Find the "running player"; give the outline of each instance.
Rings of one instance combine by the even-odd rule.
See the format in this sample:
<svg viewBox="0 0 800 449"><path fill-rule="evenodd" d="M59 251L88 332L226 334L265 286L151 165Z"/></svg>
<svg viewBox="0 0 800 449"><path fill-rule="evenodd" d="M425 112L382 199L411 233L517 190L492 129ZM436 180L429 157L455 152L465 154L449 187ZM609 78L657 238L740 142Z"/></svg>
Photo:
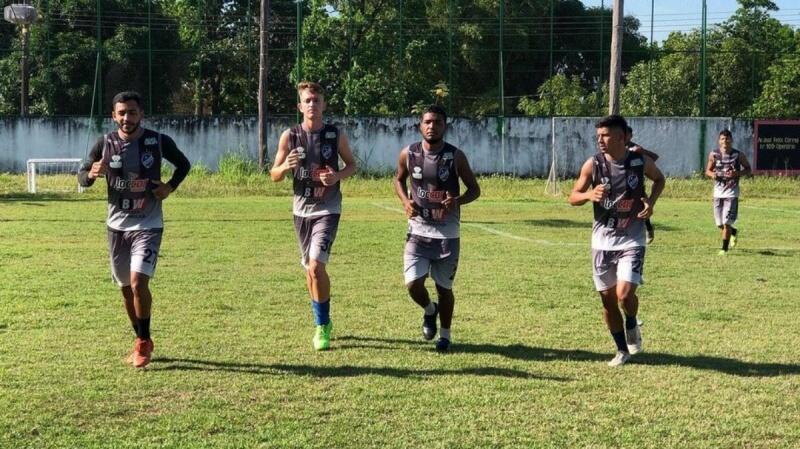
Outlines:
<svg viewBox="0 0 800 449"><path fill-rule="evenodd" d="M637 319L639 301L635 290L643 281L643 269L645 254L645 232L643 222L652 215L654 206L665 185L664 177L652 160L625 148L627 123L622 116L612 115L599 120L595 125L599 151L584 163L569 199L570 205L579 206L589 201L593 202L594 216L592 239L593 274L595 286L601 297L604 309L604 319L617 347L617 354L608 364L613 367L621 366L642 349L642 338ZM645 196L644 189L645 176L653 181L650 197ZM624 314L624 323L620 308Z"/></svg>
<svg viewBox="0 0 800 449"><path fill-rule="evenodd" d="M318 83L302 82L296 86L299 98L298 109L303 115L302 123L284 131L281 135L273 167L270 171L271 179L276 182L282 181L287 173L292 172L294 196L293 205L294 225L301 252L301 263L306 271L306 279L316 326L312 342L315 350L329 350L333 325L330 319L330 281L326 268L337 232L341 211L342 196L339 182L355 173L356 165L346 134L334 126L323 122L323 116L326 106L323 89ZM340 168L340 158L344 163L344 167Z"/></svg>
<svg viewBox="0 0 800 449"><path fill-rule="evenodd" d="M437 105L430 105L422 112L419 128L424 140L411 144L401 150L394 185L396 193L403 205L408 219L409 228L404 253L404 275L406 286L411 297L424 311L422 331L425 340L431 340L437 335L437 314L441 323L436 349L441 352L449 351L451 343L451 325L454 308L453 284L459 259L460 241L460 207L477 199L480 195L480 188L463 151L444 141L447 117L444 109ZM437 291L439 303L431 302L425 283L428 274L432 277ZM465 184L466 191L461 195L459 180ZM406 184L410 175L410 190Z"/></svg>
<svg viewBox="0 0 800 449"><path fill-rule="evenodd" d="M732 148L732 135L729 130L725 129L719 133L718 147L709 154L706 170L706 175L715 181L713 193L713 207L716 226L721 229L722 246L718 253L723 256L727 255L728 250L736 246L738 230L734 226L738 216L738 201L740 192L739 181L741 176L748 175L752 170L745 154Z"/></svg>
<svg viewBox="0 0 800 449"><path fill-rule="evenodd" d="M120 286L127 313L136 334L134 349L127 361L137 368L145 367L150 361L154 347L150 332L152 296L148 283L155 273L163 231L162 201L175 191L190 170L190 163L169 136L141 127L144 115L142 98L137 92L118 93L112 100L112 118L119 129L100 138L91 150L78 175L79 183L85 187L91 186L98 177L106 176L108 199L107 231L113 280ZM173 164L175 169L171 179L165 183L161 182L162 157Z"/></svg>

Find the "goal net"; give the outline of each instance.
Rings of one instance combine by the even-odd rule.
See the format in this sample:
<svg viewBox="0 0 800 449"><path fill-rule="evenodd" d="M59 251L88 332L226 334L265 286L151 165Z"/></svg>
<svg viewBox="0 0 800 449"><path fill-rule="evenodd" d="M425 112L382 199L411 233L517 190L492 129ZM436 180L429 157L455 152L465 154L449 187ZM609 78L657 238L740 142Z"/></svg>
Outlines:
<svg viewBox="0 0 800 449"><path fill-rule="evenodd" d="M29 193L66 192L83 192L84 189L78 184L77 175L82 161L78 158L48 158L44 159L29 159L27 162L27 187Z"/></svg>
<svg viewBox="0 0 800 449"><path fill-rule="evenodd" d="M551 163L547 181L545 185L545 193L554 196L561 196L561 188L559 184L558 170L557 161L555 135L555 118L551 118Z"/></svg>

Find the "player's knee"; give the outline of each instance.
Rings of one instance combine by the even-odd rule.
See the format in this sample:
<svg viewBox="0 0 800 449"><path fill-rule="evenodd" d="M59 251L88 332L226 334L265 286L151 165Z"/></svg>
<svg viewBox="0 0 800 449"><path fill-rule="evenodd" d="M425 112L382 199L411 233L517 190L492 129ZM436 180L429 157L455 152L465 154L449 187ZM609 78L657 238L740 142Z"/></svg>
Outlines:
<svg viewBox="0 0 800 449"><path fill-rule="evenodd" d="M452 296L453 292L452 288L447 288L442 286L437 283L435 286L438 293L440 297L445 296Z"/></svg>
<svg viewBox="0 0 800 449"><path fill-rule="evenodd" d="M406 283L406 287L410 293L416 290L423 289L425 288L424 284L426 277L422 277Z"/></svg>
<svg viewBox="0 0 800 449"><path fill-rule="evenodd" d="M139 296L149 293L149 279L145 276L132 276L131 280L130 287L134 295Z"/></svg>
<svg viewBox="0 0 800 449"><path fill-rule="evenodd" d="M311 279L316 281L322 279L326 274L326 268L324 264L315 260L311 260L309 264L307 272Z"/></svg>

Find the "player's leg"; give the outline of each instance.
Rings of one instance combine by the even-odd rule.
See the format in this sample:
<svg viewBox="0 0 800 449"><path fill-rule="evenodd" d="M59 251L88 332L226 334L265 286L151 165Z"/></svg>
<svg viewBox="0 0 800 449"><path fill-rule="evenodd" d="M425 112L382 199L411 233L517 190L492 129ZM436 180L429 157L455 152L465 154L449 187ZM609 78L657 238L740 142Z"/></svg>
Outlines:
<svg viewBox="0 0 800 449"><path fill-rule="evenodd" d="M423 318L422 331L424 339L431 340L436 336L438 330L436 321L439 311L438 304L431 301L425 284L431 265L430 255L425 246L426 242L416 236L409 234L404 249L403 261L404 265L404 279L409 295L413 301L423 309Z"/></svg>
<svg viewBox="0 0 800 449"><path fill-rule="evenodd" d="M452 339L451 334L451 327L455 300L453 292L453 285L458 265L460 249L460 239L444 239L435 241L437 242L439 252L437 260L433 261L430 270L431 276L435 283L439 301L439 316L441 327L439 332L440 338L437 342L436 349L443 352L449 350Z"/></svg>
<svg viewBox="0 0 800 449"><path fill-rule="evenodd" d="M646 238L647 244L649 244L653 242L654 238L654 227L652 223L650 218L649 218L645 220L646 232L647 236Z"/></svg>
<svg viewBox="0 0 800 449"><path fill-rule="evenodd" d="M600 295L603 307L603 318L616 346L617 352L614 358L609 362L609 366L619 366L627 362L630 356L626 342L622 316L620 312L616 290L617 280L616 251L592 250L593 264L593 278L596 289Z"/></svg>
<svg viewBox="0 0 800 449"><path fill-rule="evenodd" d="M646 250L644 246L621 251L617 264L617 277L616 296L624 315L624 323L626 340L628 351L632 354L636 354L642 351L642 339L637 317L639 306L639 300L636 294L637 286L643 284L643 270Z"/></svg>
<svg viewBox="0 0 800 449"><path fill-rule="evenodd" d="M131 255L130 276L134 307L137 323L137 336L132 363L134 367L144 367L149 363L153 349L153 343L150 333L150 327L152 303L152 294L149 287L149 282L155 273L160 247L162 234L161 230L147 230L145 231L131 231L127 233L131 241Z"/></svg>
<svg viewBox="0 0 800 449"><path fill-rule="evenodd" d="M730 198L729 201L729 206L727 214L725 215L727 228L728 227L730 236L729 237L730 242L729 246L731 249L735 247L737 243L738 237L738 230L733 226L737 220L738 216L738 198Z"/></svg>
<svg viewBox="0 0 800 449"><path fill-rule="evenodd" d="M121 231L108 230L108 241L110 262L113 280L120 288L123 299L123 303L130 322L135 334L138 335L138 327L134 303L134 297L130 277L131 255L130 240L125 238L125 233ZM133 361L134 351L126 358L126 363L131 364Z"/></svg>
<svg viewBox="0 0 800 449"><path fill-rule="evenodd" d="M330 299L331 283L326 268L336 236L340 215L325 215L313 220L311 226L311 236L308 251L308 263L307 272L310 288L312 308L315 318L315 334L312 340L315 349L320 350L329 349L332 329L333 325L330 318Z"/></svg>
<svg viewBox="0 0 800 449"><path fill-rule="evenodd" d="M713 209L715 222L716 226L720 229L720 237L722 242L722 246L718 253L720 255L727 255L728 246L726 243L725 218L724 214L726 213L725 206L725 199L721 198L713 198Z"/></svg>

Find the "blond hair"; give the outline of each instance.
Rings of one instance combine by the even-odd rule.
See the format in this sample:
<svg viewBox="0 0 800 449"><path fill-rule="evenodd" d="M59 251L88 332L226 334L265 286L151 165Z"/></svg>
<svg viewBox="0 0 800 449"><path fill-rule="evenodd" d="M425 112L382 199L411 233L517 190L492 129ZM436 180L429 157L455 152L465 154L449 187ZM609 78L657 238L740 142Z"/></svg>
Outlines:
<svg viewBox="0 0 800 449"><path fill-rule="evenodd" d="M323 87L319 83L313 82L304 81L297 84L297 88L298 96L300 96L303 91L307 90L313 93L324 96L325 94Z"/></svg>

